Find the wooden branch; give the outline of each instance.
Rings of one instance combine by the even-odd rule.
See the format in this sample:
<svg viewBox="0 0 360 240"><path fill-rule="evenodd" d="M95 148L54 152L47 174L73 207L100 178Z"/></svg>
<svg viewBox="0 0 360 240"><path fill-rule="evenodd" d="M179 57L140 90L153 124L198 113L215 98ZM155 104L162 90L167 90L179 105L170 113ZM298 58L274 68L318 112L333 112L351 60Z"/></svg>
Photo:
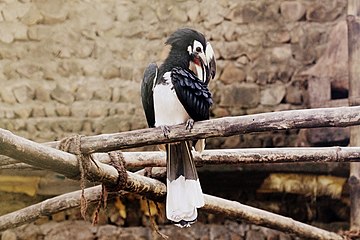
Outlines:
<svg viewBox="0 0 360 240"><path fill-rule="evenodd" d="M334 127L346 127L356 125L360 125L360 107L340 107L336 108L324 108L286 111L266 113L233 117L227 117L198 122L196 122L191 132L185 130L184 125L169 126L170 131L169 138L165 137L161 129L157 128L144 129L112 134L105 134L94 136L81 137L81 144L83 153L105 152L147 145L153 145L161 143L177 142L183 140L197 139L229 136L254 132L260 132L276 130L298 129L303 128Z"/></svg>
<svg viewBox="0 0 360 240"><path fill-rule="evenodd" d="M80 206L80 202L81 190L69 193L68 193L45 200L41 202L24 208L2 216L0 216L0 232L10 228L14 228L22 225L28 223L32 222L44 216L48 216L55 213L68 209L78 207ZM101 185L85 189L84 193L86 198L88 202L94 202L99 200L101 193Z"/></svg>
<svg viewBox="0 0 360 240"><path fill-rule="evenodd" d="M360 0L348 0L348 14L347 18L348 34L348 47L349 91L349 105L352 106L360 105L360 32ZM350 220L351 231L360 231L360 163L352 163L350 166L350 174L349 178L351 207ZM360 146L360 126L350 127L350 146Z"/></svg>
<svg viewBox="0 0 360 240"><path fill-rule="evenodd" d="M258 148L206 150L200 154L194 151L193 153L195 162L199 166L213 164L211 165L224 164L245 164L268 163L283 163L306 162L354 162L360 160L360 147L324 147L304 148L301 147L297 148ZM135 152L118 152L123 155L126 164L126 168L129 169L149 167L162 167L166 166L165 152L159 151ZM11 169L12 166L17 169L22 168L31 168L30 165L19 163L13 159L12 165L9 158L4 156L0 156L0 169ZM91 156L96 160L103 163L108 164L110 161L108 154L102 153L95 153ZM2 164L2 159L5 159L4 164Z"/></svg>
<svg viewBox="0 0 360 240"><path fill-rule="evenodd" d="M316 147L314 148L259 148L237 149L206 150L200 154L196 152L193 152L195 162L198 166L211 164L215 165L220 164L245 164L268 163L282 163L305 162L343 162L360 161L360 147ZM160 151L154 152L122 152L128 168L166 166L165 153ZM104 163L108 163L108 159L107 155L100 153L94 154L95 158Z"/></svg>
<svg viewBox="0 0 360 240"><path fill-rule="evenodd" d="M224 214L229 217L234 218L241 218L241 219L257 225L268 227L309 239L343 239L340 235L311 226L277 214L272 213L235 202L212 196L205 194L205 206L201 209L217 214ZM8 214L0 216L0 231L10 228L12 228L34 221L42 216L47 216L62 211L66 209L80 206L80 191L77 191L65 194L46 200L42 202ZM85 190L85 194L87 199L92 202L99 200L101 192L101 186L96 186ZM167 188L163 183L161 188Z"/></svg>
<svg viewBox="0 0 360 240"><path fill-rule="evenodd" d="M77 178L79 171L77 168L77 160L74 155L39 144L15 135L8 131L4 130L0 130L0 153L32 165L46 168L65 175L72 178ZM234 202L206 195L205 196L205 203L204 210L225 214L231 217L238 218L260 225L274 228L286 232L294 233L301 237L317 239L343 239L339 235L304 224L276 214L271 213ZM162 199L166 193L166 186L159 181L128 172L128 179L124 190L141 194L155 200ZM89 174L90 180L97 181L102 181L113 184L117 182L118 174L113 167L107 165L97 161L97 166L92 163ZM28 221L32 218L28 216L20 216L21 211L27 215L41 216L44 212L51 213L51 208L45 208L54 203L48 200L48 205L43 206L39 205L41 210L31 209L26 213L28 208L11 213L16 218L22 221ZM8 218L10 214L0 217L0 221L4 224L11 220L7 219L4 223L4 218ZM55 200L59 203L59 198Z"/></svg>
<svg viewBox="0 0 360 240"><path fill-rule="evenodd" d="M294 220L290 218L281 216L267 211L262 210L239 203L240 202L231 201L208 195L205 194L205 205L202 209L215 213L221 213L227 216L235 218L239 218L254 224L271 228L283 231L283 232L296 234L297 236L302 237L308 239L330 239L335 240L339 239L344 239L343 237L335 233L320 229Z"/></svg>
<svg viewBox="0 0 360 240"><path fill-rule="evenodd" d="M75 179L79 179L79 169L76 156L72 154L39 144L13 134L9 131L0 129L0 154L5 155L28 164L45 169L51 170L64 175L69 178ZM163 197L165 193L163 188L159 187L159 182L152 179L143 177L130 172L128 172L127 182L124 189L125 190L138 193L154 199L158 197ZM99 182L106 184L113 185L117 184L118 176L117 170L113 167L95 160L96 164L90 161L90 167L87 176L90 181Z"/></svg>
<svg viewBox="0 0 360 240"><path fill-rule="evenodd" d="M343 239L339 235L305 224L293 220L293 219L285 217L238 203L239 202L230 201L208 195L205 195L205 200L206 204L202 209L218 214L225 214L230 217L242 219L258 225L264 226L295 234L299 236L314 239ZM80 204L80 191L69 193L46 200L42 202L0 217L0 231L10 228L13 228L35 220L42 216L47 216L64 210L70 208L78 207ZM93 202L99 199L101 191L101 186L97 186L85 190L86 197L89 201Z"/></svg>

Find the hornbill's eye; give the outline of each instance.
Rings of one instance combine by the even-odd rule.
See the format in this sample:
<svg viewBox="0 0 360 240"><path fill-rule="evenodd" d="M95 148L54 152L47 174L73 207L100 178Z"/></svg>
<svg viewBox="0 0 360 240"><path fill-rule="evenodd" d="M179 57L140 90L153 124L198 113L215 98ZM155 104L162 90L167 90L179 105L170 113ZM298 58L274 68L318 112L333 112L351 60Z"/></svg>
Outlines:
<svg viewBox="0 0 360 240"><path fill-rule="evenodd" d="M201 51L202 53L202 49L200 47L196 47L196 52L200 53Z"/></svg>

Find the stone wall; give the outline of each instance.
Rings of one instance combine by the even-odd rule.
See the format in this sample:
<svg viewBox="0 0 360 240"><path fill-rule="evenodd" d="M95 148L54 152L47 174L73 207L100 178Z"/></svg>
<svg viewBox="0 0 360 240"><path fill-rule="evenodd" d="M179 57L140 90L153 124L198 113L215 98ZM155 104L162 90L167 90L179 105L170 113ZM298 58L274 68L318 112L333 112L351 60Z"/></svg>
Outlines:
<svg viewBox="0 0 360 240"><path fill-rule="evenodd" d="M139 1L93 0L66 1L62 0L3 0L0 4L0 126L24 137L41 142L59 139L72 134L90 135L131 130L147 127L140 102L140 84L143 72L149 62L159 62L165 57L164 43L167 36L179 27L192 27L204 33L211 42L216 54L218 67L217 77L209 84L214 96L214 105L211 111L211 117L217 117L304 108L308 107L308 81L300 73L314 65L323 54L332 28L340 21L344 20L347 1L343 0L313 1L309 0L263 0L177 1L143 0ZM208 140L208 148L294 146L298 139L298 131L286 131L238 136ZM164 226L163 231L168 234L174 233L182 237L205 235L203 239L217 239L220 235L225 239L265 239L265 235L276 235L273 239L292 239L284 235L264 229L260 230L248 227L246 231L226 224L225 228L215 225L194 227L184 234ZM11 202L11 207L19 208L41 200L44 196L32 198L13 193L0 192L0 200ZM126 236L133 234L129 229L123 232L110 226L98 227L97 233L86 224L84 234L92 235L88 239L102 239L100 232L105 236L109 227L114 236ZM9 231L0 239L22 239L22 232ZM47 226L37 225L35 236L43 236ZM32 225L22 227L25 238L31 233L26 232ZM147 236L151 234L149 229L136 229ZM205 192L212 193L206 186L207 178L203 178ZM254 197L240 202L252 202ZM233 194L229 199L240 200ZM54 226L55 222L49 222L48 226ZM201 223L215 223L208 220ZM69 224L61 220L65 227ZM9 207L6 212L15 210ZM54 236L56 230L48 236ZM238 182L246 186L242 180Z"/></svg>
<svg viewBox="0 0 360 240"><path fill-rule="evenodd" d="M216 53L218 68L216 79L209 84L214 94L213 117L217 117L302 108L306 108L306 81L298 76L299 72L314 64L324 51L331 28L344 17L347 2L343 0L319 1L302 0L292 1L271 0L253 1L248 0L238 1L227 0L217 1L117 1L110 1L8 0L0 3L0 118L0 126L24 137L38 141L49 141L76 133L87 135L115 132L147 127L140 103L139 87L143 71L149 62L164 59L163 43L169 34L179 27L188 26L203 32L211 42ZM231 138L228 142L221 140L210 141L210 147L266 146L269 138L273 145L294 145L294 137L272 141L273 136L266 136L259 142L247 136Z"/></svg>

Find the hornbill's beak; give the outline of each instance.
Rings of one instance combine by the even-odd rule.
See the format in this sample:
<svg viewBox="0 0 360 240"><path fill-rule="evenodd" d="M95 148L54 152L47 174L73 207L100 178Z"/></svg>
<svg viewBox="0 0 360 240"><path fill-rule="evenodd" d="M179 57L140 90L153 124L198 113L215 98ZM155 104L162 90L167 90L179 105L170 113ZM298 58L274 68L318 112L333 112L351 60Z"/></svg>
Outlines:
<svg viewBox="0 0 360 240"><path fill-rule="evenodd" d="M199 52L195 51L191 53L191 60L194 64L194 69L191 68L196 74L200 80L202 80L205 84L209 84L210 79L213 79L216 73L216 64L215 59L214 52L209 42L207 45L205 53L203 52Z"/></svg>
<svg viewBox="0 0 360 240"><path fill-rule="evenodd" d="M207 41L206 51L205 56L206 54L206 59L207 65L206 70L207 68L207 75L206 73L207 78L205 82L207 85L210 80L210 78L212 79L215 77L216 73L216 68L215 55L210 43L208 42Z"/></svg>

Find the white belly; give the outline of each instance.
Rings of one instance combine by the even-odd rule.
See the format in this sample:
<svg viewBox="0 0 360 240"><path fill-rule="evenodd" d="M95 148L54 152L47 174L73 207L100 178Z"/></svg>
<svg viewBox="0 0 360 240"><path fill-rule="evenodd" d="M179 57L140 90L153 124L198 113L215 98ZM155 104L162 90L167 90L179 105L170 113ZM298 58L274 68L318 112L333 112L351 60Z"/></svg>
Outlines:
<svg viewBox="0 0 360 240"><path fill-rule="evenodd" d="M168 82L170 84L164 85L155 85L153 92L154 107L155 115L155 126L174 125L184 123L190 118L183 106L176 96L175 90L171 90L172 84Z"/></svg>

